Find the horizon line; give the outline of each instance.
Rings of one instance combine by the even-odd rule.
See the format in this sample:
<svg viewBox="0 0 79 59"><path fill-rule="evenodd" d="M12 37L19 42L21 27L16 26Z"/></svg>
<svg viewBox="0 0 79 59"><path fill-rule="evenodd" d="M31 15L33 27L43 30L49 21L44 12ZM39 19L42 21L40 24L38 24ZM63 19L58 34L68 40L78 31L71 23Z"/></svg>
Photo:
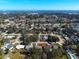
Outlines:
<svg viewBox="0 0 79 59"><path fill-rule="evenodd" d="M52 11L64 11L64 10L67 11L79 11L79 10L65 10L67 9L62 10L64 9L60 10L53 10L41 9L34 9L26 10L22 10L18 9L18 11L34 11L40 10L41 12L41 10ZM11 10L11 9L2 9L0 11L4 11ZM16 10L17 11L16 9L12 9L13 10Z"/></svg>

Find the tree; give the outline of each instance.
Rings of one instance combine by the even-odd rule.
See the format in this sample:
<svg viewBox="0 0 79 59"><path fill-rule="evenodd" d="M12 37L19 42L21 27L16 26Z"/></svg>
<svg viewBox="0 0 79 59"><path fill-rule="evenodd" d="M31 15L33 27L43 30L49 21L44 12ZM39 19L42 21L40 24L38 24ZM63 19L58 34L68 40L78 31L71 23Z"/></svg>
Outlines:
<svg viewBox="0 0 79 59"><path fill-rule="evenodd" d="M76 52L79 57L79 45L78 43Z"/></svg>
<svg viewBox="0 0 79 59"><path fill-rule="evenodd" d="M4 53L7 54L8 54L9 50L9 49L6 48Z"/></svg>
<svg viewBox="0 0 79 59"><path fill-rule="evenodd" d="M48 42L55 42L59 41L59 38L55 36L50 36L49 34L47 41Z"/></svg>
<svg viewBox="0 0 79 59"><path fill-rule="evenodd" d="M33 47L31 51L32 51L32 56L31 54L32 59L43 59L41 58L42 56L42 49L37 48Z"/></svg>

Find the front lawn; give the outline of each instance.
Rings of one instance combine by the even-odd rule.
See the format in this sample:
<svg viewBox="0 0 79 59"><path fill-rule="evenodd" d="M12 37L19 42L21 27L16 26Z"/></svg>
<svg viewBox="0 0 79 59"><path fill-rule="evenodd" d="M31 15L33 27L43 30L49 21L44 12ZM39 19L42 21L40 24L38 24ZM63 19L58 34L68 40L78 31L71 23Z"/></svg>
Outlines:
<svg viewBox="0 0 79 59"><path fill-rule="evenodd" d="M13 59L22 59L21 56L22 55L18 52L14 53L11 53L10 58Z"/></svg>
<svg viewBox="0 0 79 59"><path fill-rule="evenodd" d="M68 59L66 55L63 55L63 57L57 57L54 59Z"/></svg>

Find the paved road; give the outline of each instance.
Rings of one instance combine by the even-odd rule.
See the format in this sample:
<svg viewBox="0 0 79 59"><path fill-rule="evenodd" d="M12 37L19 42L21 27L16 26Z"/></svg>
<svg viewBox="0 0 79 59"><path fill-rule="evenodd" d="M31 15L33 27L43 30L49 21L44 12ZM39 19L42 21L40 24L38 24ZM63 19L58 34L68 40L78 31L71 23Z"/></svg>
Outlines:
<svg viewBox="0 0 79 59"><path fill-rule="evenodd" d="M68 56L69 54L69 59L77 59L76 55L74 54L72 54L72 52L68 50L67 51Z"/></svg>

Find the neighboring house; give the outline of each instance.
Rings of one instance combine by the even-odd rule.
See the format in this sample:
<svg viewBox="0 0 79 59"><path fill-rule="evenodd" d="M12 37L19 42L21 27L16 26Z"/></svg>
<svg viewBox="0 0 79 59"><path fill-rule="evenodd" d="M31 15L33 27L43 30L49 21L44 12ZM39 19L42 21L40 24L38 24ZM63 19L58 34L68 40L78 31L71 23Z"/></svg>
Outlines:
<svg viewBox="0 0 79 59"><path fill-rule="evenodd" d="M24 45L17 45L16 47L17 49L21 49L25 47Z"/></svg>
<svg viewBox="0 0 79 59"><path fill-rule="evenodd" d="M10 39L16 37L14 36L4 36L5 39Z"/></svg>
<svg viewBox="0 0 79 59"><path fill-rule="evenodd" d="M46 39L48 39L48 35L40 35L40 39L48 40Z"/></svg>
<svg viewBox="0 0 79 59"><path fill-rule="evenodd" d="M2 47L3 50L7 49L11 50L13 48L12 44L8 43L6 44Z"/></svg>

